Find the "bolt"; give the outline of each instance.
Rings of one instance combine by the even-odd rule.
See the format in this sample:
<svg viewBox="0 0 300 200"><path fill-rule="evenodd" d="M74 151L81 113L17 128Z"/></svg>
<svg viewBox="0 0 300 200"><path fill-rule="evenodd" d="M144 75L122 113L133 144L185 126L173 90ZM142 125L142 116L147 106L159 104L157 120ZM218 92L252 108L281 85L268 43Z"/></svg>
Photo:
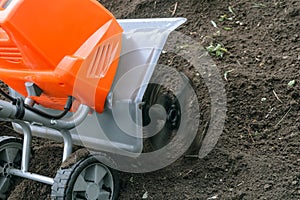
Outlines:
<svg viewBox="0 0 300 200"><path fill-rule="evenodd" d="M56 125L57 123L57 121L56 120L52 120L50 121L51 125Z"/></svg>

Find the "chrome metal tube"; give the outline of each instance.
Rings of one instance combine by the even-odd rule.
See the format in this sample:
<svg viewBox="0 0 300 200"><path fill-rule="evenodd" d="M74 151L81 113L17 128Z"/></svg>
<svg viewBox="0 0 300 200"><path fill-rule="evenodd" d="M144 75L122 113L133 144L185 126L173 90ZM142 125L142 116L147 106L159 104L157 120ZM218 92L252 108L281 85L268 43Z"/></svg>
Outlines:
<svg viewBox="0 0 300 200"><path fill-rule="evenodd" d="M80 105L76 112L69 118L65 119L54 120L43 117L27 109L25 109L25 113L23 119L22 118L23 121L32 122L36 122L41 124L47 127L52 128L58 130L63 130L61 129L69 130L73 129L76 126L82 123L87 116L91 110L88 106L84 105ZM0 101L0 118L4 120L10 119L11 120L16 120L16 114L17 110L16 106L8 102L1 100Z"/></svg>
<svg viewBox="0 0 300 200"><path fill-rule="evenodd" d="M49 177L33 173L27 172L23 172L22 170L16 169L9 169L9 174L16 176L17 176L29 179L43 183L50 185L53 185L54 183L54 179Z"/></svg>
<svg viewBox="0 0 300 200"><path fill-rule="evenodd" d="M91 110L90 107L81 104L78 109L74 114L73 116L67 119L57 120L51 120L50 122L50 126L48 126L48 127L61 130L61 129L70 130L72 129L83 122L83 121L87 116Z"/></svg>
<svg viewBox="0 0 300 200"><path fill-rule="evenodd" d="M29 167L30 156L31 152L32 134L31 130L28 124L22 121L18 121L15 123L18 123L22 128L24 136L23 143L21 167L21 171L26 172L28 171Z"/></svg>
<svg viewBox="0 0 300 200"><path fill-rule="evenodd" d="M72 152L72 143L73 145L72 137L70 132L66 130L62 130L61 133L61 134L63 138L64 143L63 156L62 162L64 162Z"/></svg>
<svg viewBox="0 0 300 200"><path fill-rule="evenodd" d="M80 105L76 112L70 117L71 118L57 120L45 118L29 110L26 110L23 120L26 121L31 122L35 122L43 124L44 126L58 130L63 130L61 129L69 130L73 128L77 125L79 124L86 118L90 111L90 109L88 106L84 105Z"/></svg>
<svg viewBox="0 0 300 200"><path fill-rule="evenodd" d="M0 100L0 108L1 106L0 113L0 118L4 119L2 120L7 120L8 118L10 119L14 119L14 117L17 111L16 106L11 104L11 103L6 101Z"/></svg>

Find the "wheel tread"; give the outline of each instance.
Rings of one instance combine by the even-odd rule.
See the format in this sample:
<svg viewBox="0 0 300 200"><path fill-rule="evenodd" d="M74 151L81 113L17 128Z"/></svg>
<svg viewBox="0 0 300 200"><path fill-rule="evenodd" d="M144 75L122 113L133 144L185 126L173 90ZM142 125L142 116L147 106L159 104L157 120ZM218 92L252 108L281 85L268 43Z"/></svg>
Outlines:
<svg viewBox="0 0 300 200"><path fill-rule="evenodd" d="M57 172L57 173L54 179L54 183L52 187L51 198L53 200L67 200L72 199L66 194L69 194L70 185L72 181L71 181L73 174L76 174L76 169L83 167L86 163L86 161L89 162L89 160L93 158L94 155L88 155L87 157L83 158L68 168L60 168ZM117 178L115 181L118 185L119 183L118 179ZM118 188L116 193L118 194L119 190ZM116 195L114 199L116 199L118 195Z"/></svg>

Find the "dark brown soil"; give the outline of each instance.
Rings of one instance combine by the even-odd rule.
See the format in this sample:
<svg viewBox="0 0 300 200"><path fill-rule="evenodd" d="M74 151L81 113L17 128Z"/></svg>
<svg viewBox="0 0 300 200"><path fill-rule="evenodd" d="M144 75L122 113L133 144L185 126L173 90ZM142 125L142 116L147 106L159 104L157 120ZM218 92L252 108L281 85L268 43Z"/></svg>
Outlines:
<svg viewBox="0 0 300 200"><path fill-rule="evenodd" d="M148 193L148 199L296 199L300 199L300 105L300 0L268 0L264 1L236 0L132 0L102 0L101 2L118 18L171 17L177 2L177 8L173 17L184 17L189 20L178 30L200 42L205 48L212 42L222 44L229 51L221 58L213 57L222 76L228 70L226 83L227 105L227 116L224 130L214 150L205 159L182 158L172 165L159 171L146 174L121 174L121 190L120 199L142 199L143 194ZM33 157L31 165L33 171L48 175L54 176L55 170L59 167L61 146L50 142L38 140L35 144ZM10 199L48 199L50 195L50 187L31 181L23 180L12 193ZM192 71L184 69L185 64L175 60L172 64L188 74L200 91L204 88L201 81L197 81ZM226 14L234 20L219 21L220 16ZM11 132L7 125L1 127L3 135ZM204 113L209 113L207 104L204 100L203 106ZM166 55L161 58L161 63L169 63ZM297 81L293 86L287 86L291 80ZM217 23L219 30L212 25L211 20ZM233 9L234 14L229 11L229 5ZM233 30L224 30L227 26ZM202 98L206 97L207 94L202 94ZM209 120L207 115L203 120ZM200 97L202 92L197 92Z"/></svg>

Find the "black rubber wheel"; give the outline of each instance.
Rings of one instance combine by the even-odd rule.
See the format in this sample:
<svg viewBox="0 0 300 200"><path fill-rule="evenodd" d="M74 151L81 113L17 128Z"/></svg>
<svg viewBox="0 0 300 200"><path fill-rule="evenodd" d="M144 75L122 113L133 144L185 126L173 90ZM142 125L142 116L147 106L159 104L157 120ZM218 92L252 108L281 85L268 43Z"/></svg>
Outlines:
<svg viewBox="0 0 300 200"><path fill-rule="evenodd" d="M0 199L6 199L9 193L9 191L14 182L14 177L13 177L7 172L9 168L19 169L21 168L22 152L22 140L18 138L5 136L1 136L0 139Z"/></svg>
<svg viewBox="0 0 300 200"><path fill-rule="evenodd" d="M114 200L118 198L119 192L119 180L117 172L101 163L110 162L109 158L102 156L106 154L102 154L100 155L90 155L85 158L83 158L70 167L65 169L59 169L54 179L54 184L52 187L51 199L55 200L94 200Z"/></svg>
<svg viewBox="0 0 300 200"><path fill-rule="evenodd" d="M148 85L143 98L144 105L143 106L143 127L147 126L151 123L158 124L160 120L165 122L163 126L156 134L149 138L149 141L152 147L152 150L157 150L163 147L169 143L175 135L177 130L180 125L181 119L181 109L180 104L176 96L169 90L158 84L152 83ZM151 119L150 115L149 115L151 107L157 105L162 106L165 111L166 117L159 117L160 113L156 113L154 118ZM161 108L158 108L158 111L161 111ZM159 126L161 125L156 125Z"/></svg>

